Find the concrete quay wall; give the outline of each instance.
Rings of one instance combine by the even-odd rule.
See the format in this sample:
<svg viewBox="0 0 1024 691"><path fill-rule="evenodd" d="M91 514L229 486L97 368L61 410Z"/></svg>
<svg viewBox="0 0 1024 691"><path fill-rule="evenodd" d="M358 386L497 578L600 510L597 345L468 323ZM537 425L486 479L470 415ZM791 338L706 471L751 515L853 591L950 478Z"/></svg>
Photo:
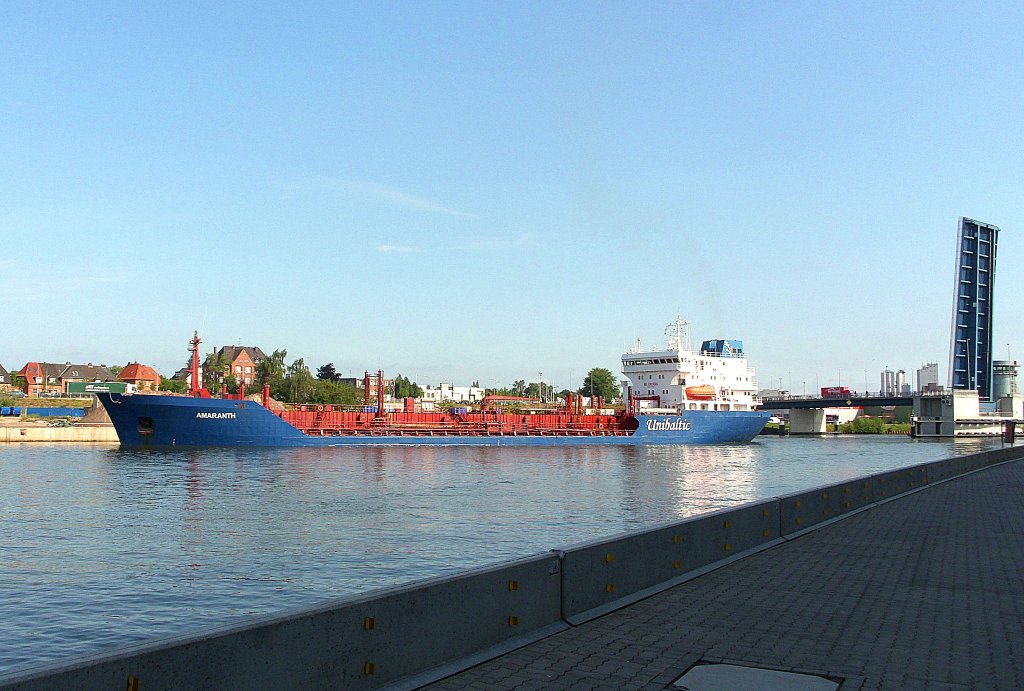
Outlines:
<svg viewBox="0 0 1024 691"><path fill-rule="evenodd" d="M98 689L136 687L144 690L217 686L223 689L303 687L326 688L414 688L696 577L741 558L886 501L992 465L1024 458L1024 445L946 459L868 476L733 508L466 573L375 591L309 608L197 634L131 646L100 655L48 665L0 677L0 689Z"/></svg>
<svg viewBox="0 0 1024 691"><path fill-rule="evenodd" d="M99 425L93 426L77 425L69 427L48 427L44 425L6 424L0 426L0 442L9 442L13 443L28 442L116 443L119 441L116 431L112 425Z"/></svg>

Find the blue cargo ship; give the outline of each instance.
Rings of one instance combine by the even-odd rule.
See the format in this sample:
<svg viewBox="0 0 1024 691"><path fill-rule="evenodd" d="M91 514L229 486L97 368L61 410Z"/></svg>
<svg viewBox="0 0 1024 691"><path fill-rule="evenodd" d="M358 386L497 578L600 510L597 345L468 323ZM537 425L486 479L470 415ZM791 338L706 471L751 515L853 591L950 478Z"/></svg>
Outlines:
<svg viewBox="0 0 1024 691"><path fill-rule="evenodd" d="M364 376L364 406L356 407L325 405L271 406L268 389L249 400L241 394L215 397L199 386L198 335L192 341L192 390L188 396L151 393L97 393L117 432L121 445L130 447L209 446L348 446L429 445L513 446L704 444L749 442L761 431L770 413L757 410L754 371L747 366L740 340L706 340L699 351L690 350L684 322L678 319L668 329L668 348L645 351L638 345L622 356L625 406L620 410L607 409L599 398L589 400L585 408L583 397L570 394L563 406L505 409L506 397L486 397L478 409L456 408L438 412L417 410L410 398L402 410L386 409L382 372L377 374L376 405L371 405L370 375Z"/></svg>

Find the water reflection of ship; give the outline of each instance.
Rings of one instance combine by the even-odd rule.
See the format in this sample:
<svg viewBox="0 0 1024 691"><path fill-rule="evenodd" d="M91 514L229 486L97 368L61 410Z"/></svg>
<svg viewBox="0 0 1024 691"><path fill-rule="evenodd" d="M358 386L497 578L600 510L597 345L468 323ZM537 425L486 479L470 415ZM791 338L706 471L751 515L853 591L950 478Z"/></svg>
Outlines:
<svg viewBox="0 0 1024 691"><path fill-rule="evenodd" d="M684 518L758 499L758 473L757 458L760 451L755 443L742 445L640 447L630 448L621 461L623 472L622 508L628 525L647 525Z"/></svg>
<svg viewBox="0 0 1024 691"><path fill-rule="evenodd" d="M343 455L348 454L357 459L364 469L372 467L382 472L398 467L408 470L429 474L452 463L466 463L485 466L502 466L528 468L530 463L540 463L574 468L603 467L622 456L635 457L635 451L630 447L540 447L527 449L512 447L410 447L395 446L346 449L324 449L323 456L332 453Z"/></svg>

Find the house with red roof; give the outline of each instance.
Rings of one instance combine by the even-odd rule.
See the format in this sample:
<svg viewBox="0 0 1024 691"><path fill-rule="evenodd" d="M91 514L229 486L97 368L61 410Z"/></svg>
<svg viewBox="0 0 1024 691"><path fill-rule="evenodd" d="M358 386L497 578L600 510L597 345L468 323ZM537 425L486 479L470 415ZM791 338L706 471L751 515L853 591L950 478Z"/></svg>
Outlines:
<svg viewBox="0 0 1024 691"><path fill-rule="evenodd" d="M67 365L41 362L28 362L17 374L22 377L23 385L23 392L30 397L34 397L44 393L61 393L61 383L60 376Z"/></svg>
<svg viewBox="0 0 1024 691"><path fill-rule="evenodd" d="M228 377L232 377L235 382L250 385L255 381L258 365L268 356L257 346L239 346L224 346L208 355L202 366L201 378L205 387L211 390L216 389Z"/></svg>
<svg viewBox="0 0 1024 691"><path fill-rule="evenodd" d="M41 394L59 394L68 392L68 384L75 382L105 382L114 381L113 373L104 365L62 363L28 362L18 373L24 380L23 391L29 396L37 396Z"/></svg>
<svg viewBox="0 0 1024 691"><path fill-rule="evenodd" d="M69 384L73 383L94 382L110 382L115 380L113 372L105 365L95 365L88 363L84 365L67 363L63 368L59 376L61 393L69 393Z"/></svg>
<svg viewBox="0 0 1024 691"><path fill-rule="evenodd" d="M161 376L151 367L135 362L129 362L117 376L118 381L134 384L139 391L145 391L158 390L161 382Z"/></svg>

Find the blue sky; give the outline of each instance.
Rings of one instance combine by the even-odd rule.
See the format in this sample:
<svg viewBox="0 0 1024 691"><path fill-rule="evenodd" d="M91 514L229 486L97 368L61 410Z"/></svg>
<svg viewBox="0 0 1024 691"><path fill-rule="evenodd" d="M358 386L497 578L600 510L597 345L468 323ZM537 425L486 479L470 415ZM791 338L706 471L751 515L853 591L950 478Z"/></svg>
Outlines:
<svg viewBox="0 0 1024 691"><path fill-rule="evenodd" d="M479 381L486 386L539 377L565 387L596 365L617 371L619 354L637 337L654 346L677 311L690 321L694 338L742 338L763 387L845 385L876 388L882 367L913 369L935 359L946 376L957 220L962 214L1001 227L996 285L997 353L1024 354L1021 314L1024 51L1024 5L1017 3L613 3L425 3L175 6L152 3L7 3L0 11L0 363L17 370L28 360L150 363L166 374L184 363L191 331L199 329L205 348L239 342L286 350L314 367L331 360L342 373L382 368L430 383Z"/></svg>

